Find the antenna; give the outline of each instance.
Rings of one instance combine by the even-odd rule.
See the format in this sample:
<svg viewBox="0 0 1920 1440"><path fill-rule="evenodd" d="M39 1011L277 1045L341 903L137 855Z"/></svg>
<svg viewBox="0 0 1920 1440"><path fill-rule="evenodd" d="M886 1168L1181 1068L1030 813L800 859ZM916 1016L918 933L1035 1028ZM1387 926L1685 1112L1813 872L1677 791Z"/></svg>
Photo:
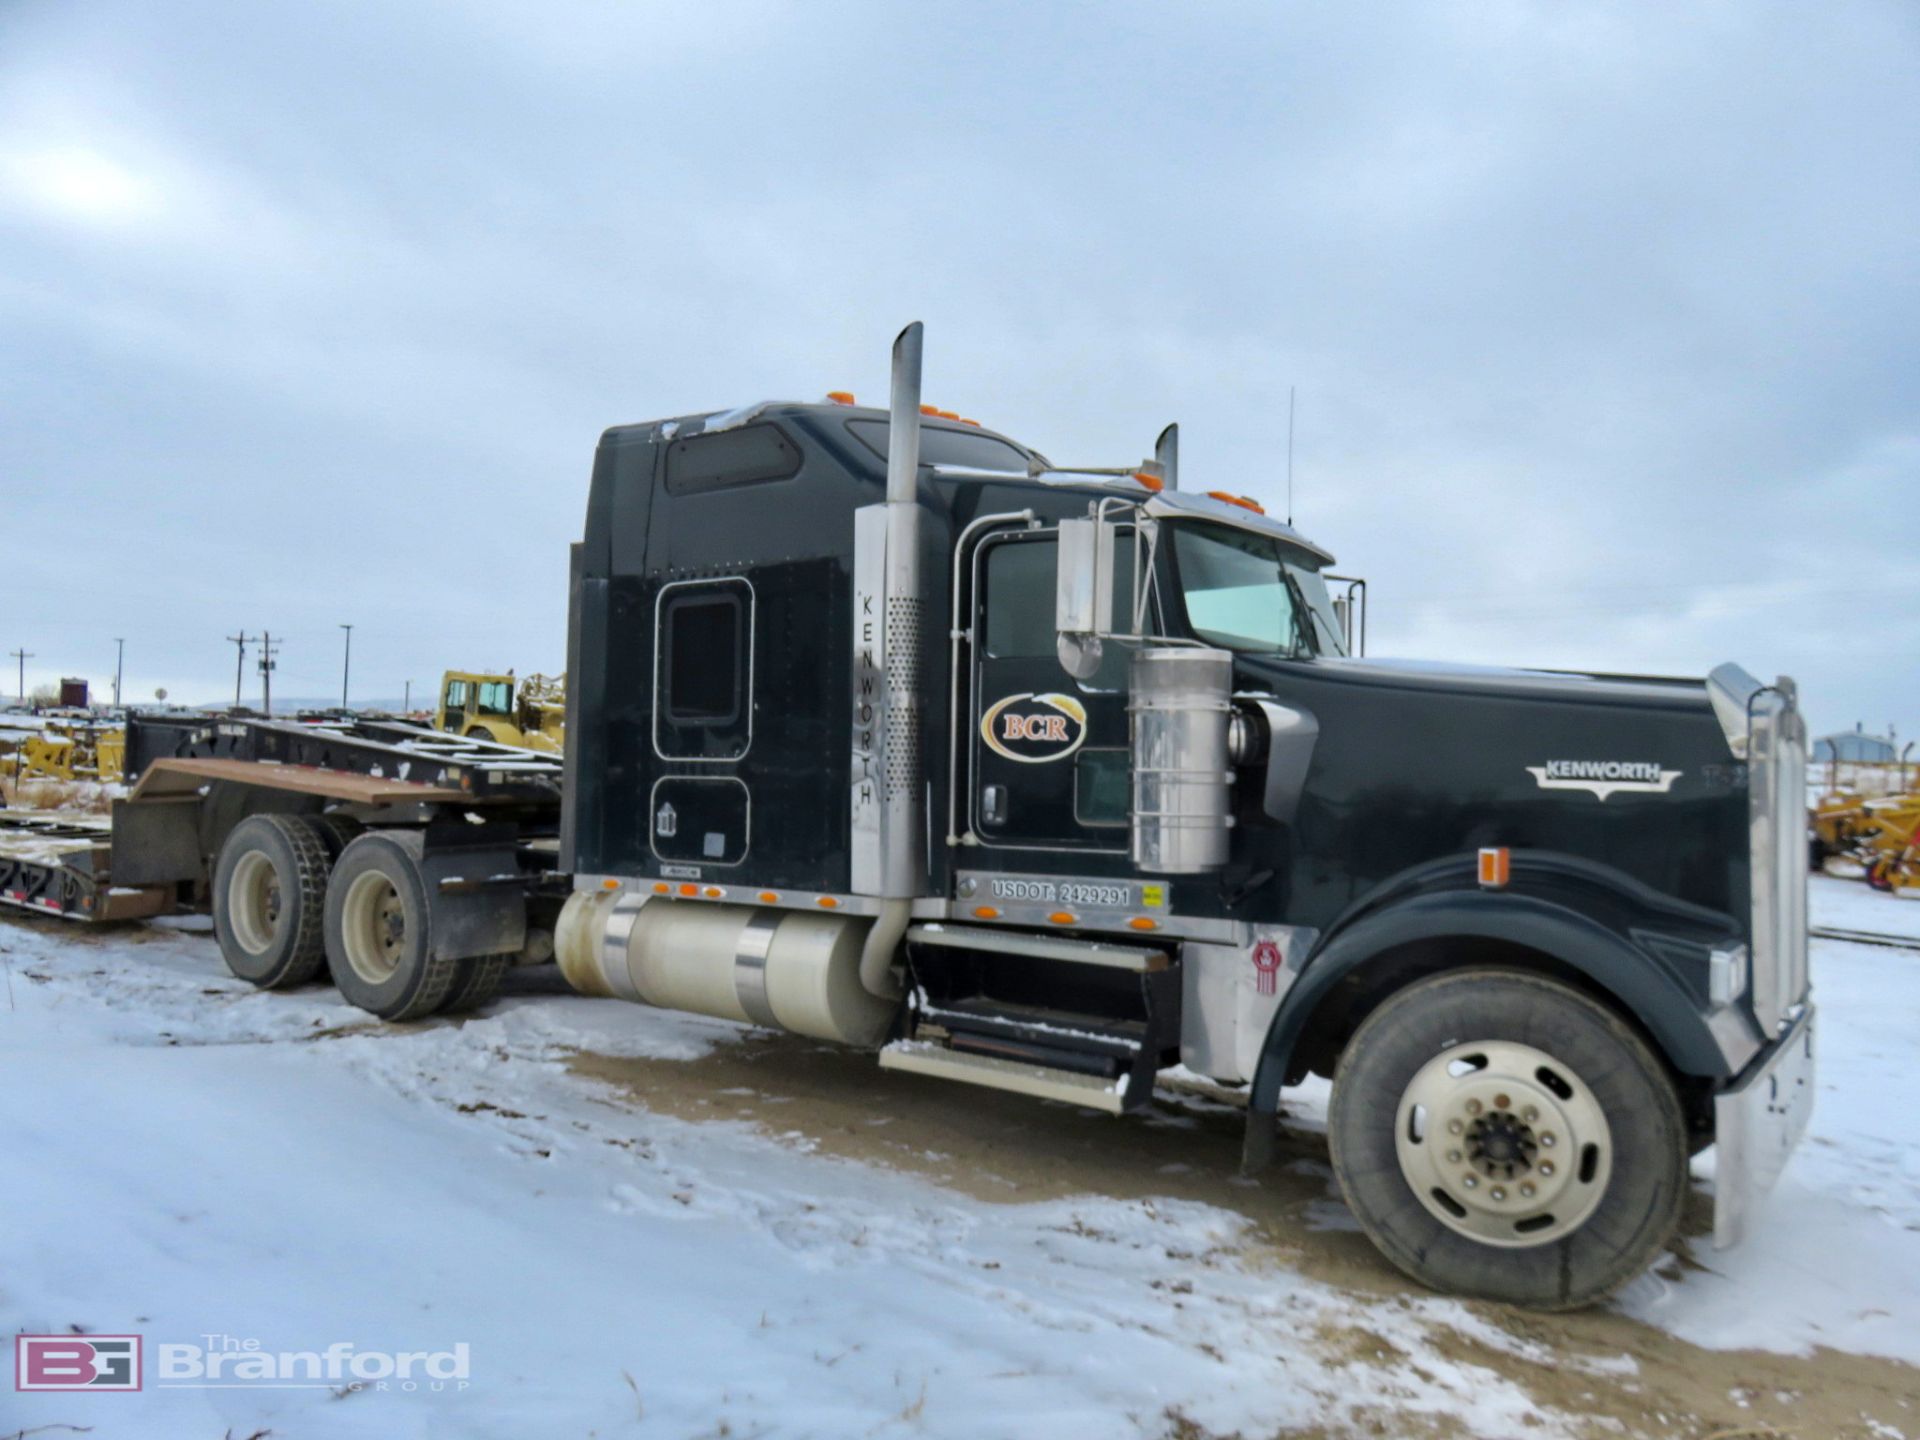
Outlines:
<svg viewBox="0 0 1920 1440"><path fill-rule="evenodd" d="M1287 464L1287 523L1290 527L1293 523L1293 472L1295 417L1295 386L1289 386L1289 418Z"/></svg>

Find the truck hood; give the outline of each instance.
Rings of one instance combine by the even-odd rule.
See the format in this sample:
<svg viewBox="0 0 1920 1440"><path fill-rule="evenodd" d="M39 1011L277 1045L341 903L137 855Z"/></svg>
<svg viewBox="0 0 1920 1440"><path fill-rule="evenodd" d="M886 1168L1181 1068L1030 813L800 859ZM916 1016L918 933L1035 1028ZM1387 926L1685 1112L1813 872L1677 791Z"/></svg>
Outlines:
<svg viewBox="0 0 1920 1440"><path fill-rule="evenodd" d="M1263 656L1235 655L1236 688L1251 693L1266 684L1309 676L1317 682L1405 691L1551 703L1711 713L1706 681L1699 679L1522 669L1415 660L1323 658L1301 661L1279 660Z"/></svg>

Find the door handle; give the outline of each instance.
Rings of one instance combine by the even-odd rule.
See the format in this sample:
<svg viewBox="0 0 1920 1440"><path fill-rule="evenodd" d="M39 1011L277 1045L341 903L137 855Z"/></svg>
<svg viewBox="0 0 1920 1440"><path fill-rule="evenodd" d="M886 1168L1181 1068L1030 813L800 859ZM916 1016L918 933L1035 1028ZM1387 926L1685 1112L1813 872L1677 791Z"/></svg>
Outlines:
<svg viewBox="0 0 1920 1440"><path fill-rule="evenodd" d="M1007 795L1007 787L1001 784L990 784L984 787L982 794L982 817L984 822L991 824L1002 824L1006 821Z"/></svg>

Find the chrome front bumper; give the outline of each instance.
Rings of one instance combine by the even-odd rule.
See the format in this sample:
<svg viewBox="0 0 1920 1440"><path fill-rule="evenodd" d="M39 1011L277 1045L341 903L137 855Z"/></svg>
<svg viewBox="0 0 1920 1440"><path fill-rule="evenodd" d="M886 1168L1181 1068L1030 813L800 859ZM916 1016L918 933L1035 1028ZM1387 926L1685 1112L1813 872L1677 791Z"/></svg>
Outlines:
<svg viewBox="0 0 1920 1440"><path fill-rule="evenodd" d="M1782 1038L1755 1058L1745 1073L1715 1100L1716 1147L1714 1243L1717 1249L1731 1247L1744 1239L1757 1206L1778 1179L1790 1155L1807 1128L1814 1102L1814 1008L1809 1000Z"/></svg>

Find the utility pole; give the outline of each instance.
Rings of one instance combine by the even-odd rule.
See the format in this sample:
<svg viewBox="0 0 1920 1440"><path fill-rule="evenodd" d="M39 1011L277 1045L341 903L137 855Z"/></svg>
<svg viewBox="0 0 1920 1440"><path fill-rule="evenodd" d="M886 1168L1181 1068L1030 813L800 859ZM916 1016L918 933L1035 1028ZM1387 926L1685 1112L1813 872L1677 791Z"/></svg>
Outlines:
<svg viewBox="0 0 1920 1440"><path fill-rule="evenodd" d="M263 691L263 714L271 716L271 676L276 664L273 655L278 646L270 639L270 633L263 630L260 640L261 653L257 664L262 677Z"/></svg>
<svg viewBox="0 0 1920 1440"><path fill-rule="evenodd" d="M115 641L117 648L116 668L114 688L114 707L119 710L121 703L124 652L125 639L117 636Z"/></svg>
<svg viewBox="0 0 1920 1440"><path fill-rule="evenodd" d="M339 626L345 633L345 655L343 660L342 707L343 712L348 709L348 687L350 671L351 641L352 624L343 624Z"/></svg>
<svg viewBox="0 0 1920 1440"><path fill-rule="evenodd" d="M19 662L19 701L23 706L26 701L26 692L24 686L24 659L33 658L34 652L25 652L22 648L9 654Z"/></svg>
<svg viewBox="0 0 1920 1440"><path fill-rule="evenodd" d="M246 646L254 637L247 637L242 626L241 633L225 638L231 643L235 643L238 648L236 667L236 685L234 706L238 708L242 702L242 688L244 669L244 659Z"/></svg>

